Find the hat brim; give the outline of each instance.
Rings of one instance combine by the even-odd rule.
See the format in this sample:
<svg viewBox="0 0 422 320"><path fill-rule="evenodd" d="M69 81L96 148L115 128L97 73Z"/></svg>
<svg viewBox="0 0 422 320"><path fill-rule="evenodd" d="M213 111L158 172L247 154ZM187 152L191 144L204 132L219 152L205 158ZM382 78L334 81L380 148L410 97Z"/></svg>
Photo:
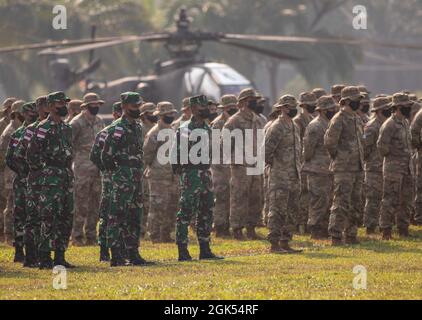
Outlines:
<svg viewBox="0 0 422 320"><path fill-rule="evenodd" d="M242 101L249 98L252 98L256 100L259 100L263 97L259 96L245 96L247 97L239 98L238 97L238 102Z"/></svg>
<svg viewBox="0 0 422 320"><path fill-rule="evenodd" d="M317 104L316 100L315 102L300 102L297 104L301 107L304 105L316 106Z"/></svg>
<svg viewBox="0 0 422 320"><path fill-rule="evenodd" d="M335 108L339 105L335 104L332 104L328 106L323 108L319 107L315 107L317 108L314 110L318 111L327 110L333 108Z"/></svg>
<svg viewBox="0 0 422 320"><path fill-rule="evenodd" d="M105 101L103 100L95 100L97 101L86 102L81 104L80 107L82 108L91 104L97 104L104 105L105 103Z"/></svg>
<svg viewBox="0 0 422 320"><path fill-rule="evenodd" d="M64 99L60 99L48 100L49 103L54 102L63 102L63 101L67 103L71 101L71 99L67 97Z"/></svg>
<svg viewBox="0 0 422 320"><path fill-rule="evenodd" d="M222 110L222 108L231 107L237 107L237 104L235 103L231 103L226 105L219 104L217 107L217 108L221 108Z"/></svg>
<svg viewBox="0 0 422 320"><path fill-rule="evenodd" d="M383 105L376 107L378 108L373 108L372 107L371 112L375 112L379 110L386 109L388 109L392 107L394 105L391 103Z"/></svg>
<svg viewBox="0 0 422 320"><path fill-rule="evenodd" d="M169 110L162 112L158 111L158 110L153 113L154 116L161 116L169 114L177 114L177 110L175 109L171 109L173 110Z"/></svg>

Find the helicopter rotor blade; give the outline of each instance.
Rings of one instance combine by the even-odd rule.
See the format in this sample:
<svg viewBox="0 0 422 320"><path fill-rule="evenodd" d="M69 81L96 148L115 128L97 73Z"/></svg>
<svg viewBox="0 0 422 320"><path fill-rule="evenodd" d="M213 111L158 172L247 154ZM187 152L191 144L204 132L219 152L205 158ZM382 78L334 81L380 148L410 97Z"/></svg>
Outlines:
<svg viewBox="0 0 422 320"><path fill-rule="evenodd" d="M105 42L84 44L83 45L75 46L68 48L53 50L53 53L59 55L65 55L94 50L96 49L114 46L127 43L139 41L161 41L165 40L169 38L169 34L149 34L151 35L132 36L128 36L120 37L114 40ZM42 51L40 54L44 54Z"/></svg>
<svg viewBox="0 0 422 320"><path fill-rule="evenodd" d="M240 48L250 51L256 52L260 54L268 56L276 59L283 60L296 61L303 60L303 58L294 56L288 54L282 53L276 51L263 48L247 44L230 41L228 40L222 39L218 41L218 42L223 44Z"/></svg>
<svg viewBox="0 0 422 320"><path fill-rule="evenodd" d="M422 45L408 44L410 43L404 44L388 42L374 40L364 39L340 38L328 38L312 37L290 36L264 35L236 34L221 34L220 36L222 39L239 40L268 41L273 42L296 43L324 44L332 44L349 45L360 46L365 45L383 47L405 49L409 49L422 50Z"/></svg>

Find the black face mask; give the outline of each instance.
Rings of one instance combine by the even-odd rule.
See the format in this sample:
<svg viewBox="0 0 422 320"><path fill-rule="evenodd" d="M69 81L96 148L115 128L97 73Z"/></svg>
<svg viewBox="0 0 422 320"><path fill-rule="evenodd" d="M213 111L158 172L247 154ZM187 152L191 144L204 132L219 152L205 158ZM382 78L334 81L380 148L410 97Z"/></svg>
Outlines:
<svg viewBox="0 0 422 320"><path fill-rule="evenodd" d="M336 111L334 110L327 110L325 114L328 120L331 120L336 113Z"/></svg>
<svg viewBox="0 0 422 320"><path fill-rule="evenodd" d="M362 106L361 111L364 113L368 113L368 112L370 108L371 107L367 104L366 104Z"/></svg>
<svg viewBox="0 0 422 320"><path fill-rule="evenodd" d="M199 110L199 116L203 119L208 119L210 115L210 111L208 108L206 109Z"/></svg>
<svg viewBox="0 0 422 320"><path fill-rule="evenodd" d="M254 111L257 115L262 114L264 110L264 106L260 105L257 105L254 110Z"/></svg>
<svg viewBox="0 0 422 320"><path fill-rule="evenodd" d="M294 118L297 114L297 109L289 109L288 115L290 118Z"/></svg>
<svg viewBox="0 0 422 320"><path fill-rule="evenodd" d="M305 107L308 112L308 113L313 114L315 112L316 106L306 105L306 107Z"/></svg>
<svg viewBox="0 0 422 320"><path fill-rule="evenodd" d="M257 109L258 105L257 100L251 100L250 102L249 100L248 106L250 109L256 112L255 110Z"/></svg>
<svg viewBox="0 0 422 320"><path fill-rule="evenodd" d="M404 117L408 119L410 118L411 108L412 107L409 107L405 106L407 107L402 107L401 106L400 111Z"/></svg>
<svg viewBox="0 0 422 320"><path fill-rule="evenodd" d="M61 107L56 109L57 111L57 113L60 117L64 117L68 115L68 111L66 106Z"/></svg>
<svg viewBox="0 0 422 320"><path fill-rule="evenodd" d="M234 108L230 109L226 112L231 116L234 115L238 110Z"/></svg>
<svg viewBox="0 0 422 320"><path fill-rule="evenodd" d="M169 124L173 123L174 119L174 117L168 116L163 116L162 119L165 124Z"/></svg>
<svg viewBox="0 0 422 320"><path fill-rule="evenodd" d="M386 109L388 110L382 110L381 114L382 112L382 114L385 118L389 118L391 116L392 112L392 110L390 109Z"/></svg>
<svg viewBox="0 0 422 320"><path fill-rule="evenodd" d="M99 107L93 107L89 106L88 109L88 111L92 114L90 115L94 115L94 116L98 114L99 110Z"/></svg>
<svg viewBox="0 0 422 320"><path fill-rule="evenodd" d="M216 113L210 113L210 114L208 118L211 122L212 121L219 115Z"/></svg>
<svg viewBox="0 0 422 320"><path fill-rule="evenodd" d="M358 110L360 106L360 102L358 101L351 101L349 105L350 105L350 106L353 111L357 111Z"/></svg>
<svg viewBox="0 0 422 320"><path fill-rule="evenodd" d="M139 109L133 110L129 109L128 112L128 114L131 118L138 119L140 118L140 111Z"/></svg>
<svg viewBox="0 0 422 320"><path fill-rule="evenodd" d="M146 115L146 120L147 118L150 122L155 123L158 121L158 117L156 116L150 115Z"/></svg>

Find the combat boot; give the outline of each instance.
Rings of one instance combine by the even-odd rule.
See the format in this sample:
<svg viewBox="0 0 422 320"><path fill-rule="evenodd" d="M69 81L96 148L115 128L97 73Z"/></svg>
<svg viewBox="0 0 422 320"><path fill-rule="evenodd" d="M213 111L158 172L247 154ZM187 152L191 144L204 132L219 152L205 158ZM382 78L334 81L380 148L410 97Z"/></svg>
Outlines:
<svg viewBox="0 0 422 320"><path fill-rule="evenodd" d="M239 240L239 241L244 240L243 234L242 232L242 228L235 228L237 229L233 229L233 235L234 239Z"/></svg>
<svg viewBox="0 0 422 320"><path fill-rule="evenodd" d="M283 251L280 247L279 241L270 241L271 244L270 253L282 253Z"/></svg>
<svg viewBox="0 0 422 320"><path fill-rule="evenodd" d="M129 263L134 266L144 266L155 265L156 263L151 261L147 261L141 257L139 253L137 248L135 248L129 250Z"/></svg>
<svg viewBox="0 0 422 320"><path fill-rule="evenodd" d="M199 243L200 247L200 252L199 259L202 260L204 259L209 260L220 260L225 258L223 257L217 256L211 251L209 242L206 242L202 241Z"/></svg>
<svg viewBox="0 0 422 320"><path fill-rule="evenodd" d="M178 261L182 262L183 261L192 261L192 257L191 257L189 252L188 249L188 244L186 243L178 243L178 252L179 256L178 257Z"/></svg>
<svg viewBox="0 0 422 320"><path fill-rule="evenodd" d="M228 227L223 225L224 226L216 226L216 237L219 238L225 238L230 237L229 227L228 229Z"/></svg>
<svg viewBox="0 0 422 320"><path fill-rule="evenodd" d="M53 261L51 257L51 252L49 251L40 251L39 254L39 261L40 259L39 268L40 270L47 269L53 269Z"/></svg>
<svg viewBox="0 0 422 320"><path fill-rule="evenodd" d="M402 237L406 238L410 236L409 233L408 227L403 227L405 228L398 228L398 232L400 237Z"/></svg>
<svg viewBox="0 0 422 320"><path fill-rule="evenodd" d="M110 261L110 254L109 250L106 245L101 245L100 248L100 257L99 261L102 262L106 262Z"/></svg>
<svg viewBox="0 0 422 320"><path fill-rule="evenodd" d="M14 262L17 263L23 263L25 259L25 256L23 246L19 245L15 245L15 249Z"/></svg>
<svg viewBox="0 0 422 320"><path fill-rule="evenodd" d="M289 241L287 240L283 240L281 241L280 242L280 249L286 253L291 254L298 253L300 253L304 250L298 249L294 249L289 246Z"/></svg>
<svg viewBox="0 0 422 320"><path fill-rule="evenodd" d="M331 246L342 246L343 244L342 239L340 238L335 237L331 237Z"/></svg>
<svg viewBox="0 0 422 320"><path fill-rule="evenodd" d="M251 240L261 240L261 239L257 234L255 228L256 227L250 226L252 227L247 227L246 230L247 234L247 238Z"/></svg>
<svg viewBox="0 0 422 320"><path fill-rule="evenodd" d="M30 242L25 244L25 258L24 262L23 267L34 268L39 267L36 249L35 245L32 243Z"/></svg>
<svg viewBox="0 0 422 320"><path fill-rule="evenodd" d="M122 256L122 251L124 251L120 248L111 248L111 253L110 266L113 267L126 266L128 265L126 261Z"/></svg>
<svg viewBox="0 0 422 320"><path fill-rule="evenodd" d="M386 228L382 230L382 240L391 240L392 238L392 229L390 228Z"/></svg>
<svg viewBox="0 0 422 320"><path fill-rule="evenodd" d="M58 250L55 250L54 262L54 266L56 266L60 265L66 267L64 268L72 269L76 267L65 260L65 250L61 249L56 249Z"/></svg>
<svg viewBox="0 0 422 320"><path fill-rule="evenodd" d="M360 242L357 238L356 236L346 236L345 240L345 244L350 245L356 245L360 244Z"/></svg>

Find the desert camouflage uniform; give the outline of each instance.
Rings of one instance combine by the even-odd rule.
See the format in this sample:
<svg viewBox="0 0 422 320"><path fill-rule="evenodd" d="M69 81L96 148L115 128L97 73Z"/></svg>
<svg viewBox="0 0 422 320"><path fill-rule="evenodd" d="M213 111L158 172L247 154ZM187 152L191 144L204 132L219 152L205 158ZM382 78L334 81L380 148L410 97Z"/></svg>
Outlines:
<svg viewBox="0 0 422 320"><path fill-rule="evenodd" d="M269 187L269 205L268 228L269 228L268 241L273 242L291 240L292 236L297 224L298 207L300 190L300 160L301 146L299 129L295 123L291 123L282 114L278 119L274 121L267 131L265 138L265 161L270 167L268 187Z"/></svg>
<svg viewBox="0 0 422 320"><path fill-rule="evenodd" d="M422 109L416 115L410 127L412 144L413 148L417 150L415 162L416 166L416 186L415 209L415 220L417 224L422 224L422 138Z"/></svg>
<svg viewBox="0 0 422 320"><path fill-rule="evenodd" d="M101 187L100 175L99 171L89 158L90 152L95 140L96 134L104 128L104 121L96 115L93 122L89 121L83 111L71 120L70 124L72 128L74 158L73 163L75 178L75 211L72 234L72 240L82 242L84 237L84 232L88 242L96 241L96 230L98 218L98 209L100 201Z"/></svg>
<svg viewBox="0 0 422 320"><path fill-rule="evenodd" d="M64 250L67 248L72 228L74 208L73 189L74 176L71 168L73 151L72 148L72 131L71 126L63 122L57 123L49 117L45 120L41 121L36 128L35 134L29 143L27 154L27 161L32 170L28 179L32 185L31 187L39 197L38 199L37 211L40 217L40 237L38 245L39 251L46 252L54 250Z"/></svg>
<svg viewBox="0 0 422 320"><path fill-rule="evenodd" d="M149 229L148 222L149 218L150 198L150 189L149 184L148 177L144 176L143 181L143 213L141 225L141 236L144 237L145 233L150 230ZM153 128L154 124L148 124L141 122L143 135L143 141L145 141L145 138L148 132Z"/></svg>
<svg viewBox="0 0 422 320"><path fill-rule="evenodd" d="M188 243L188 228L192 220L192 217L196 217L196 229L197 237L199 242L209 243L213 220L214 195L212 189L211 173L209 164L199 164L195 165L191 163L185 164L180 164L180 139L182 137L187 139L193 130L204 130L208 135L211 146L211 134L209 126L205 122L202 124L196 122L194 116L191 119L180 126L176 131L176 142L172 150L178 159L178 163L173 165L173 172L179 174L180 195L179 208L176 218L176 243L181 244ZM189 141L188 146L188 154L194 142L194 141Z"/></svg>
<svg viewBox="0 0 422 320"><path fill-rule="evenodd" d="M329 221L329 233L334 238L341 239L344 230L346 237L354 238L357 234L358 220L361 195L363 168L363 156L362 135L359 126L356 114L350 114L342 108L332 119L324 137L324 143L330 155L331 159L330 169L334 175L334 194Z"/></svg>
<svg viewBox="0 0 422 320"><path fill-rule="evenodd" d="M103 149L101 153L101 161L104 166L105 170L111 171L112 188L110 205L107 228L107 247L118 249L124 248L129 249L137 249L139 245L141 229L143 198L142 185L143 187L143 134L141 125L135 121L131 123L126 116L123 116L108 127L108 135L105 140Z"/></svg>
<svg viewBox="0 0 422 320"><path fill-rule="evenodd" d="M234 229L240 229L244 227L255 227L261 223L262 201L262 181L260 175L247 175L247 167L255 164L247 164L244 156L244 164L235 164L234 152L230 168L231 169L230 192L230 227ZM262 129L259 118L252 112L248 113L242 110L240 110L228 119L223 128L232 131L239 128L242 132L244 137L247 129L252 130L255 138L258 129ZM257 145L256 139L253 140L253 154L256 155ZM232 149L234 150L234 143L232 143Z"/></svg>
<svg viewBox="0 0 422 320"><path fill-rule="evenodd" d="M268 188L269 178L270 166L266 164L264 170L263 192L264 197L263 214L263 221L264 225L267 225L268 221L269 207L269 192ZM269 128L275 120L269 120L265 126L264 129L264 134L266 134Z"/></svg>
<svg viewBox="0 0 422 320"><path fill-rule="evenodd" d="M324 136L329 125L329 121L320 115L310 122L306 129L303 141L303 163L302 172L306 173L309 196L309 217L307 223L310 230L314 232L326 233L328 229L329 213L330 206L332 202L333 180L333 176L329 169L330 163L330 158L324 143Z"/></svg>
<svg viewBox="0 0 422 320"><path fill-rule="evenodd" d="M380 130L379 137L377 143L378 150L381 156L384 157L383 168L383 193L381 205L379 227L384 230L392 227L395 219L399 229L407 229L409 225L409 215L411 210L412 200L412 179L413 171L411 167L411 142L409 125L407 119L399 120L395 114L385 121Z"/></svg>
<svg viewBox="0 0 422 320"><path fill-rule="evenodd" d="M170 239L170 233L174 230L176 215L178 208L177 206L178 198L177 177L173 174L172 168L170 163L162 165L158 161L157 155L158 149L167 141L158 141L158 133L163 129L171 130L158 123L149 131L145 138L144 147L144 162L147 169L147 175L150 192L150 207L148 221L148 226L150 238L154 241Z"/></svg>
<svg viewBox="0 0 422 320"><path fill-rule="evenodd" d="M372 229L378 226L379 216L379 211L382 198L383 182L382 165L383 161L378 152L376 144L378 139L379 133L382 123L378 117L375 117L365 126L363 140L364 150L365 172L365 182L364 186L366 199L364 211L364 226L367 228Z"/></svg>

